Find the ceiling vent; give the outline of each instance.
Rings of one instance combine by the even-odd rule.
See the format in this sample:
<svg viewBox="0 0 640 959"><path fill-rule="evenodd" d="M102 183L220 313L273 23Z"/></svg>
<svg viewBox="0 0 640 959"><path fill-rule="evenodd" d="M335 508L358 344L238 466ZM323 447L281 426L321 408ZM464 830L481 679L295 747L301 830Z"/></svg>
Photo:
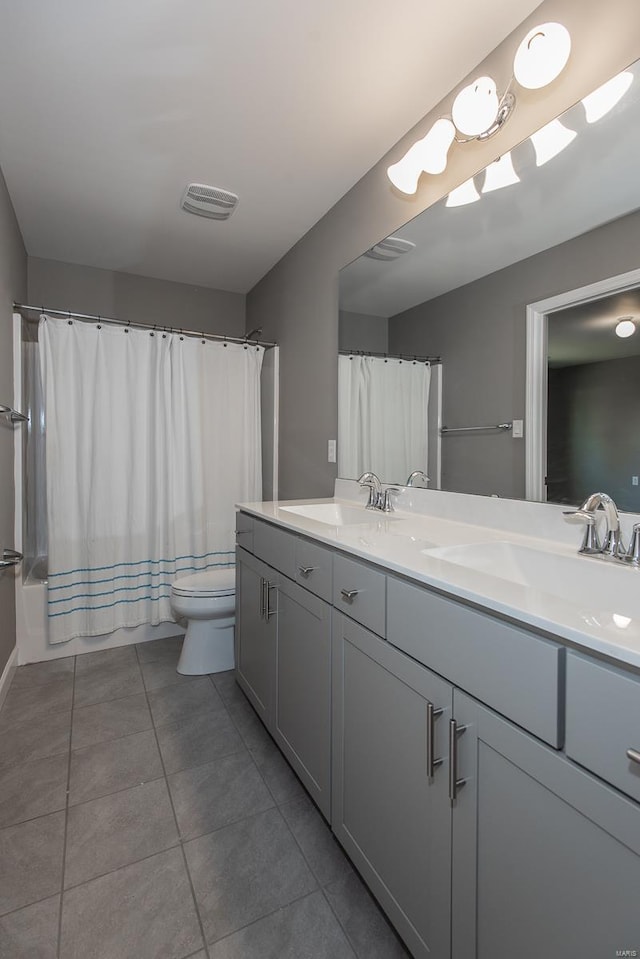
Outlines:
<svg viewBox="0 0 640 959"><path fill-rule="evenodd" d="M193 183L187 187L183 196L181 205L184 210L193 214L218 220L225 220L230 217L238 203L238 196L228 191L203 184Z"/></svg>
<svg viewBox="0 0 640 959"><path fill-rule="evenodd" d="M416 244L410 241L396 237L391 236L384 239L367 251L364 255L377 260L387 261L396 259L403 254L407 253L414 249Z"/></svg>

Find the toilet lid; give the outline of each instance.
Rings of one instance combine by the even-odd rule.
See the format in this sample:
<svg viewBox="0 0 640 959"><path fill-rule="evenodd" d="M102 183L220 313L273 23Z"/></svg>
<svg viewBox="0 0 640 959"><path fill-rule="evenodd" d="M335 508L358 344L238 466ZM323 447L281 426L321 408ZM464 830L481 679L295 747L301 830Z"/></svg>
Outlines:
<svg viewBox="0 0 640 959"><path fill-rule="evenodd" d="M176 579L172 585L172 592L179 595L190 596L229 596L235 594L235 567L212 570L189 575Z"/></svg>

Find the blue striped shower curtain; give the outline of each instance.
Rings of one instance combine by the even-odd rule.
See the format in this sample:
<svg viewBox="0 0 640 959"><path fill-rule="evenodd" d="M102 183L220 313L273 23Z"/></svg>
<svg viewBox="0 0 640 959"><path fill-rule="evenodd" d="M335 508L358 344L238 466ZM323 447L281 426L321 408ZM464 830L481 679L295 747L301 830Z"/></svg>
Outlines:
<svg viewBox="0 0 640 959"><path fill-rule="evenodd" d="M49 550L48 615L50 643L62 643L75 637L107 634L119 628L171 620L170 585L176 575L234 565L234 503L261 497L260 378L263 350L173 334L41 316L39 337L46 426L47 512Z"/></svg>

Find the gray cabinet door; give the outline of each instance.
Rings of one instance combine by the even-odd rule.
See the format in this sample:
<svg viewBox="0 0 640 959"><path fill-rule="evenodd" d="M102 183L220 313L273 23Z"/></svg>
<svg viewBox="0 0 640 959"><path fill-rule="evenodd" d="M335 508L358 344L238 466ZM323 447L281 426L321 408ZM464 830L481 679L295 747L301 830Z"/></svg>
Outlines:
<svg viewBox="0 0 640 959"><path fill-rule="evenodd" d="M266 607L268 602L270 611L274 610L274 595L277 591L278 573L240 548L236 550L236 612L235 645L236 675L239 683L267 728L273 729L273 716L277 622L277 611L267 618Z"/></svg>
<svg viewBox="0 0 640 959"><path fill-rule="evenodd" d="M456 721L468 728L459 736L457 776L466 779L453 805L452 959L542 959L558 959L565 956L595 959L640 953L640 807L532 737L456 690L453 697Z"/></svg>
<svg viewBox="0 0 640 959"><path fill-rule="evenodd" d="M332 825L335 833L416 958L444 959L450 955L450 899L451 809L447 793L446 733L451 713L453 687L342 614L333 613L333 790ZM435 766L433 778L427 774L428 703L443 711L434 721L434 759L446 758Z"/></svg>
<svg viewBox="0 0 640 959"><path fill-rule="evenodd" d="M331 713L331 621L329 604L282 576L278 592L278 626L276 660L275 738L286 757L327 819L331 813L330 779Z"/></svg>

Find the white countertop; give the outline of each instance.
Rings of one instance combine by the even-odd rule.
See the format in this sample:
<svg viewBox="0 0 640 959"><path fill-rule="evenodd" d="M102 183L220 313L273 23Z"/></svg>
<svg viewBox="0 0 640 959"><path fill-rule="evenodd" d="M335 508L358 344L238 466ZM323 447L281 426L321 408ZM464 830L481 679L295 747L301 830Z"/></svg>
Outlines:
<svg viewBox="0 0 640 959"><path fill-rule="evenodd" d="M451 595L546 632L583 650L595 652L625 665L640 668L640 570L594 558L576 555L582 530L562 523L558 508L544 504L520 504L520 513L512 501L497 501L479 497L438 493L435 500L433 491L406 490L398 500L398 506L410 506L387 515L379 511L363 510L363 524L335 527L287 511L282 507L339 502L351 507L364 501L356 484L337 481L337 498L244 503L237 507L253 515L329 545ZM430 548L489 543L510 543L541 552L562 569L572 579L569 599L565 598L563 583L553 584L555 594L429 555ZM479 514L486 525L451 519L451 496L457 496L463 506L457 512ZM538 537L522 533L523 522L530 524L533 516ZM448 512L450 516L434 515L434 502L441 513ZM550 538L557 526L558 540ZM503 505L502 527L498 526Z"/></svg>

